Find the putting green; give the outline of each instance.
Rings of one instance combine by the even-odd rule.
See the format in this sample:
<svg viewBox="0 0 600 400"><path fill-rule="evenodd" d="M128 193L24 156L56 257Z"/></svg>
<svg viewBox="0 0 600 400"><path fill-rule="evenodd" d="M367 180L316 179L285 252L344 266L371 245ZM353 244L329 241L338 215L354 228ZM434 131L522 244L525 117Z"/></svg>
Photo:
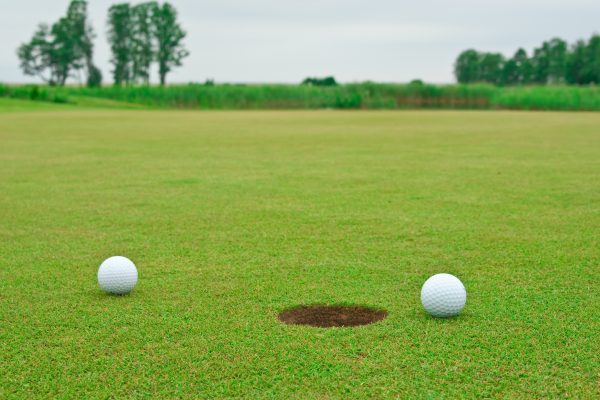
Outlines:
<svg viewBox="0 0 600 400"><path fill-rule="evenodd" d="M559 398L592 398L599 395L600 301L600 113L466 112L190 112L57 109L42 111L0 113L0 398L122 398ZM283 324L276 318L280 311L301 304L359 304L387 310L387 318L369 326L327 329ZM424 314L419 302L420 287L429 276L442 271L458 275L468 290L467 306L459 318L438 321ZM139 284L130 296L110 297L99 291L95 276L98 265L111 254L130 257L139 269Z"/></svg>

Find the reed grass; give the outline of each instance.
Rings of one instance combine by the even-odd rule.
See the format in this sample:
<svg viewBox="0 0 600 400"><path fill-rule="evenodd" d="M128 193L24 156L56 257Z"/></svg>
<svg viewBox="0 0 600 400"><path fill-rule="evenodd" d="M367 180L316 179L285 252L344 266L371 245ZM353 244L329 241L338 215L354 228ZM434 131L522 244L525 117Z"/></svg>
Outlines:
<svg viewBox="0 0 600 400"><path fill-rule="evenodd" d="M277 84L226 84L214 85L192 84L162 87L154 86L104 87L100 88L68 87L59 88L35 85L13 86L0 84L0 97L59 103L88 104L90 99L103 99L129 106L134 105L152 108L233 110L244 109L413 109L503 109L526 110L576 110L587 111L600 110L600 87L552 86L499 87L483 84L459 85L434 85L417 82L408 84L393 84L364 82L325 87Z"/></svg>

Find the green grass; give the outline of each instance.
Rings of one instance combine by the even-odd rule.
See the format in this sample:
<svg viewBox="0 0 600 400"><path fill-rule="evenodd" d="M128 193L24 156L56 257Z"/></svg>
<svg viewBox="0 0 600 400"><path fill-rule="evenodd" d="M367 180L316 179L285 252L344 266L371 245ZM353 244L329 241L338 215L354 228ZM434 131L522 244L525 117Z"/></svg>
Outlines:
<svg viewBox="0 0 600 400"><path fill-rule="evenodd" d="M13 97L0 97L0 112L13 111L33 111L56 110L66 110L73 109L74 107L82 109L118 109L122 110L133 109L151 109L154 107L120 101L103 98L72 95L68 97L68 101L62 102L57 102L42 100Z"/></svg>
<svg viewBox="0 0 600 400"><path fill-rule="evenodd" d="M82 110L72 109L54 112L6 112L0 120L0 398L396 398L598 398L600 331L598 274L600 263L600 114L504 112L197 112ZM309 303L362 304L388 309L389 317L378 324L351 329L324 329L281 325L275 317L281 309ZM436 320L424 314L419 303L420 285L433 273L448 272L460 276L469 291L465 312L456 319ZM102 259L117 254L129 256L139 266L140 282L131 296L111 297L99 292L94 275Z"/></svg>
<svg viewBox="0 0 600 400"><path fill-rule="evenodd" d="M595 87L553 86L511 87L496 87L488 85L435 85L418 83L406 84L388 84L367 82L326 87L274 84L236 85L226 84L210 86L195 84L154 87L145 86L88 88L82 87L71 87L57 88L31 85L27 86L12 86L0 85L0 97L5 97L57 103L70 103L88 107L117 108L205 109L210 110L319 109L498 109L533 110L600 111L600 88Z"/></svg>
<svg viewBox="0 0 600 400"><path fill-rule="evenodd" d="M43 111L50 110L50 111L71 109L73 107L70 105L66 105L43 102L39 102L33 101L5 98L0 98L0 112L28 111Z"/></svg>

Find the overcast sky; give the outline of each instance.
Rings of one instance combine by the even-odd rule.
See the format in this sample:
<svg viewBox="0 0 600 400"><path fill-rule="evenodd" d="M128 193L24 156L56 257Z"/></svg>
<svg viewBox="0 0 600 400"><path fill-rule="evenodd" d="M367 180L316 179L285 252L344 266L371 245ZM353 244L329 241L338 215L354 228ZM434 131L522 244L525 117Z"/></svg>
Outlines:
<svg viewBox="0 0 600 400"><path fill-rule="evenodd" d="M181 23L188 33L185 43L191 54L182 67L173 72L168 78L172 82L202 82L208 77L220 82L298 82L307 76L334 75L340 82L367 80L401 82L419 78L429 82L453 82L452 64L459 52L468 48L511 54L521 45L529 51L544 40L558 36L571 42L600 31L600 0L351 0L171 0L180 13ZM15 51L19 44L29 39L39 22L55 22L65 11L69 0L0 0L0 82L28 82L37 80L25 76L20 72ZM106 39L106 17L108 6L119 1L103 0L89 0L90 16L97 35L95 59L105 75L105 81L110 80L110 54ZM152 81L158 81L155 73Z"/></svg>

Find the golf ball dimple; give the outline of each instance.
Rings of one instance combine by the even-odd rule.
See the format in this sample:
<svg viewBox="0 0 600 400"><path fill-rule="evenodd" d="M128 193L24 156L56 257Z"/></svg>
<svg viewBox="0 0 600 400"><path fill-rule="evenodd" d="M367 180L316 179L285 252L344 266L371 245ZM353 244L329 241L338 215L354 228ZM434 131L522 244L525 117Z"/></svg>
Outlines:
<svg viewBox="0 0 600 400"><path fill-rule="evenodd" d="M99 267L97 275L99 285L105 292L113 294L126 294L132 291L137 282L138 278L137 268L134 263L126 257L118 256L114 256L105 260Z"/></svg>
<svg viewBox="0 0 600 400"><path fill-rule="evenodd" d="M460 279L450 274L442 273L431 276L424 284L421 290L421 301L423 306L428 313L435 317L450 317L458 315L462 310L466 303L466 290Z"/></svg>

